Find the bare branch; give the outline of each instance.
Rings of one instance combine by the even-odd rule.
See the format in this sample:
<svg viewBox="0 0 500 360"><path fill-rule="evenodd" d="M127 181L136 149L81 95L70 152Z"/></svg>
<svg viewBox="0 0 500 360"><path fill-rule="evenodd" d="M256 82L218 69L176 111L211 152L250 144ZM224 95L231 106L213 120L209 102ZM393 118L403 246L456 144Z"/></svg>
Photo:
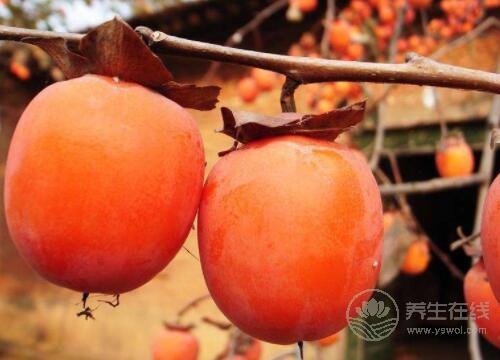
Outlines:
<svg viewBox="0 0 500 360"><path fill-rule="evenodd" d="M329 39L331 26L335 19L335 14L336 10L335 5L335 0L327 0L327 7L324 22L324 29L320 45L320 53L323 58L330 58L330 48Z"/></svg>
<svg viewBox="0 0 500 360"><path fill-rule="evenodd" d="M437 192L448 189L454 189L479 184L483 182L486 177L482 174L478 173L469 176L450 178L437 178L429 180L404 183L399 184L381 185L380 190L382 195L386 196L398 194L416 194Z"/></svg>
<svg viewBox="0 0 500 360"><path fill-rule="evenodd" d="M496 93L500 93L500 75L498 74L443 64L416 55L412 56L409 62L404 64L390 64L305 58L271 54L239 49L189 40L172 36L143 27L135 29L152 45L155 51L172 55L186 56L210 60L232 63L261 68L281 73L301 83L340 81L352 81L382 83L394 83L424 85L475 90ZM20 41L25 37L62 38L74 46L82 38L82 34L61 33L23 29L4 26L0 26L0 39L7 40Z"/></svg>
<svg viewBox="0 0 500 360"><path fill-rule="evenodd" d="M373 149L369 163L371 169L374 170L378 167L381 153L383 150L385 135L385 127L386 105L384 101L381 101L378 106L376 119L377 123L376 128ZM388 57L390 63L394 62L397 51L397 42L401 34L404 23L404 19L407 8L407 0L403 4L398 10L395 30L391 38ZM386 84L385 87L386 92L390 85Z"/></svg>

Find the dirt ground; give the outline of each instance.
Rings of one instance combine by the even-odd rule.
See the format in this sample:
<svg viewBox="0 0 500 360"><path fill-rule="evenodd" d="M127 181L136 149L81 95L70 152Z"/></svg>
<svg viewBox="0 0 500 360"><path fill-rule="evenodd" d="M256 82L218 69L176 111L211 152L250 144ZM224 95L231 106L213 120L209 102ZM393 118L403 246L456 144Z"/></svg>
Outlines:
<svg viewBox="0 0 500 360"><path fill-rule="evenodd" d="M75 315L81 310L80 294L54 286L37 276L19 257L8 236L2 207L0 218L0 359L149 359L151 338L162 329L162 321L174 321L176 313L191 300L207 293L199 262L183 249L167 268L149 283L134 291L122 295L120 307L113 308L102 303L95 313L96 321L86 320ZM212 301L207 301L187 314L184 321L198 323L194 332L201 342L200 360L211 360L224 349L229 334L212 326L200 322L204 315L216 320L226 321ZM208 112L192 112L200 127L204 141L207 161L207 174L217 160L217 152L230 147L232 140L214 131L222 126L219 109ZM279 112L279 92L275 91L267 97L261 97L251 106L243 104L234 96L234 86L225 86L220 100L226 106L249 110L264 109L269 114ZM3 122L0 152L2 182L7 143L13 129L13 124ZM263 359L268 359L292 348L265 344ZM196 232L192 230L185 245L194 256L198 256ZM327 359L338 359L343 346L342 342L328 351ZM99 296L90 299L90 306L98 305ZM314 353L314 349L308 347L308 354Z"/></svg>

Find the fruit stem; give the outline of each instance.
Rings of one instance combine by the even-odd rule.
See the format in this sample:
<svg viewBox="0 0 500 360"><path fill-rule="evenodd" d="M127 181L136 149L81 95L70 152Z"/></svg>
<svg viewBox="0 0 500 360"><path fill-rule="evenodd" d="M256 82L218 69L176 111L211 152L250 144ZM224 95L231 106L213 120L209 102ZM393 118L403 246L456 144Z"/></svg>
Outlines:
<svg viewBox="0 0 500 360"><path fill-rule="evenodd" d="M282 88L281 96L280 100L281 104L282 112L287 113L296 112L296 107L294 97L294 93L300 84L298 81L287 76Z"/></svg>
<svg viewBox="0 0 500 360"><path fill-rule="evenodd" d="M303 346L303 341L300 341L297 343L299 352L300 360L303 360L304 359Z"/></svg>

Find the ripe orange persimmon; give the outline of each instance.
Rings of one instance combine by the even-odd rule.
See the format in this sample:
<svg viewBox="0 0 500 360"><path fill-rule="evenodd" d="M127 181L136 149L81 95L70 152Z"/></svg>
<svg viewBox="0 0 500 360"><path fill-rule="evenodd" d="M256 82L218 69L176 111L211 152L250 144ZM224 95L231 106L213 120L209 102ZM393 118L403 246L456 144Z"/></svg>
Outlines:
<svg viewBox="0 0 500 360"><path fill-rule="evenodd" d="M469 310L474 316L478 328L485 329L485 333L481 333L489 342L500 349L500 305L494 295L482 261L478 261L467 273L464 280L464 291L465 299L468 304ZM482 314L478 313L477 309L481 303L486 304L489 309Z"/></svg>
<svg viewBox="0 0 500 360"><path fill-rule="evenodd" d="M442 141L436 153L435 160L438 172L441 177L449 177L464 176L472 174L474 167L474 158L472 150L462 137L457 137L453 136L447 138Z"/></svg>
<svg viewBox="0 0 500 360"><path fill-rule="evenodd" d="M496 178L490 187L484 204L481 227L481 240L483 252L483 256L487 272L490 279L491 285L496 298L500 301L500 265L499 261L500 255L500 175L497 175Z"/></svg>
<svg viewBox="0 0 500 360"><path fill-rule="evenodd" d="M407 250L405 258L401 266L401 271L409 275L418 275L424 272L427 268L431 259L430 251L429 250L429 246L426 240L422 239L421 240L417 240L412 243Z"/></svg>
<svg viewBox="0 0 500 360"><path fill-rule="evenodd" d="M317 8L318 2L317 0L290 0L290 4L297 6L297 8L301 11L305 13L314 11Z"/></svg>
<svg viewBox="0 0 500 360"><path fill-rule="evenodd" d="M165 329L155 337L152 346L152 360L195 360L198 358L199 348L199 342L192 334L187 331Z"/></svg>
<svg viewBox="0 0 500 360"><path fill-rule="evenodd" d="M277 76L274 72L258 68L253 68L251 72L251 76L255 81L259 89L263 91L269 91L273 89L276 84L277 80Z"/></svg>
<svg viewBox="0 0 500 360"><path fill-rule="evenodd" d="M202 269L210 292L217 305L232 322L250 336L273 343L282 344L319 340L346 327L346 308L356 293L374 286L379 272L383 230L381 199L376 183L367 163L347 147L335 143L298 136L283 136L251 142L221 158L210 173L203 191L198 220L198 236ZM358 296L359 305L369 297L369 293Z"/></svg>
<svg viewBox="0 0 500 360"><path fill-rule="evenodd" d="M51 282L80 292L117 294L129 291L147 282L169 263L181 247L190 230L201 194L204 169L204 156L201 137L193 118L179 105L140 85L114 80L104 76L87 75L79 78L53 84L37 95L24 111L13 136L8 156L5 180L5 205L7 222L12 237L20 253L35 270Z"/></svg>
<svg viewBox="0 0 500 360"><path fill-rule="evenodd" d="M256 80L252 77L246 77L239 80L237 84L237 91L240 98L245 102L253 102L257 97L259 93L259 89Z"/></svg>
<svg viewBox="0 0 500 360"><path fill-rule="evenodd" d="M331 335L326 337L319 340L318 341L318 345L319 343L320 347L327 347L332 345L338 342L340 338L340 334L339 333L335 333Z"/></svg>
<svg viewBox="0 0 500 360"><path fill-rule="evenodd" d="M347 49L351 41L350 37L351 29L349 24L342 20L334 22L330 28L329 37L330 44L332 49L340 53L344 53Z"/></svg>

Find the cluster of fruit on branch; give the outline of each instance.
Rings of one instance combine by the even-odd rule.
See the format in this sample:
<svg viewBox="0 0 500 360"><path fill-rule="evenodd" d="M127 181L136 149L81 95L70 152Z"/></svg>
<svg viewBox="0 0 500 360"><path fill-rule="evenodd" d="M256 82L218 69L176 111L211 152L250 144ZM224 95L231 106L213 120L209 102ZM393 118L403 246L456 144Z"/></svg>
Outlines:
<svg viewBox="0 0 500 360"><path fill-rule="evenodd" d="M439 12L427 23L427 11L432 7L432 0L400 0L396 1L380 0L352 0L338 14L337 18L326 28L329 46L329 54L321 54L319 40L322 35L309 32L304 33L298 42L290 46L288 55L315 58L323 57L351 61L372 61L383 62L389 60L389 47L391 40L395 35L399 11L404 7L402 30L396 41L396 52L392 61L399 63L405 63L405 54L413 52L426 57L445 45L453 38L470 32L484 16L480 0L467 1L463 0L442 0L439 4ZM317 86L306 86L309 108L319 113L332 110L343 102L358 101L363 94L362 88L356 83L342 82L327 84L326 88ZM272 90L280 82L277 75L265 70L254 69L237 83L237 91L243 102L252 102L262 93ZM318 7L317 1L290 1L290 6L305 13L316 11ZM484 2L485 9L499 7L500 2L495 0Z"/></svg>

